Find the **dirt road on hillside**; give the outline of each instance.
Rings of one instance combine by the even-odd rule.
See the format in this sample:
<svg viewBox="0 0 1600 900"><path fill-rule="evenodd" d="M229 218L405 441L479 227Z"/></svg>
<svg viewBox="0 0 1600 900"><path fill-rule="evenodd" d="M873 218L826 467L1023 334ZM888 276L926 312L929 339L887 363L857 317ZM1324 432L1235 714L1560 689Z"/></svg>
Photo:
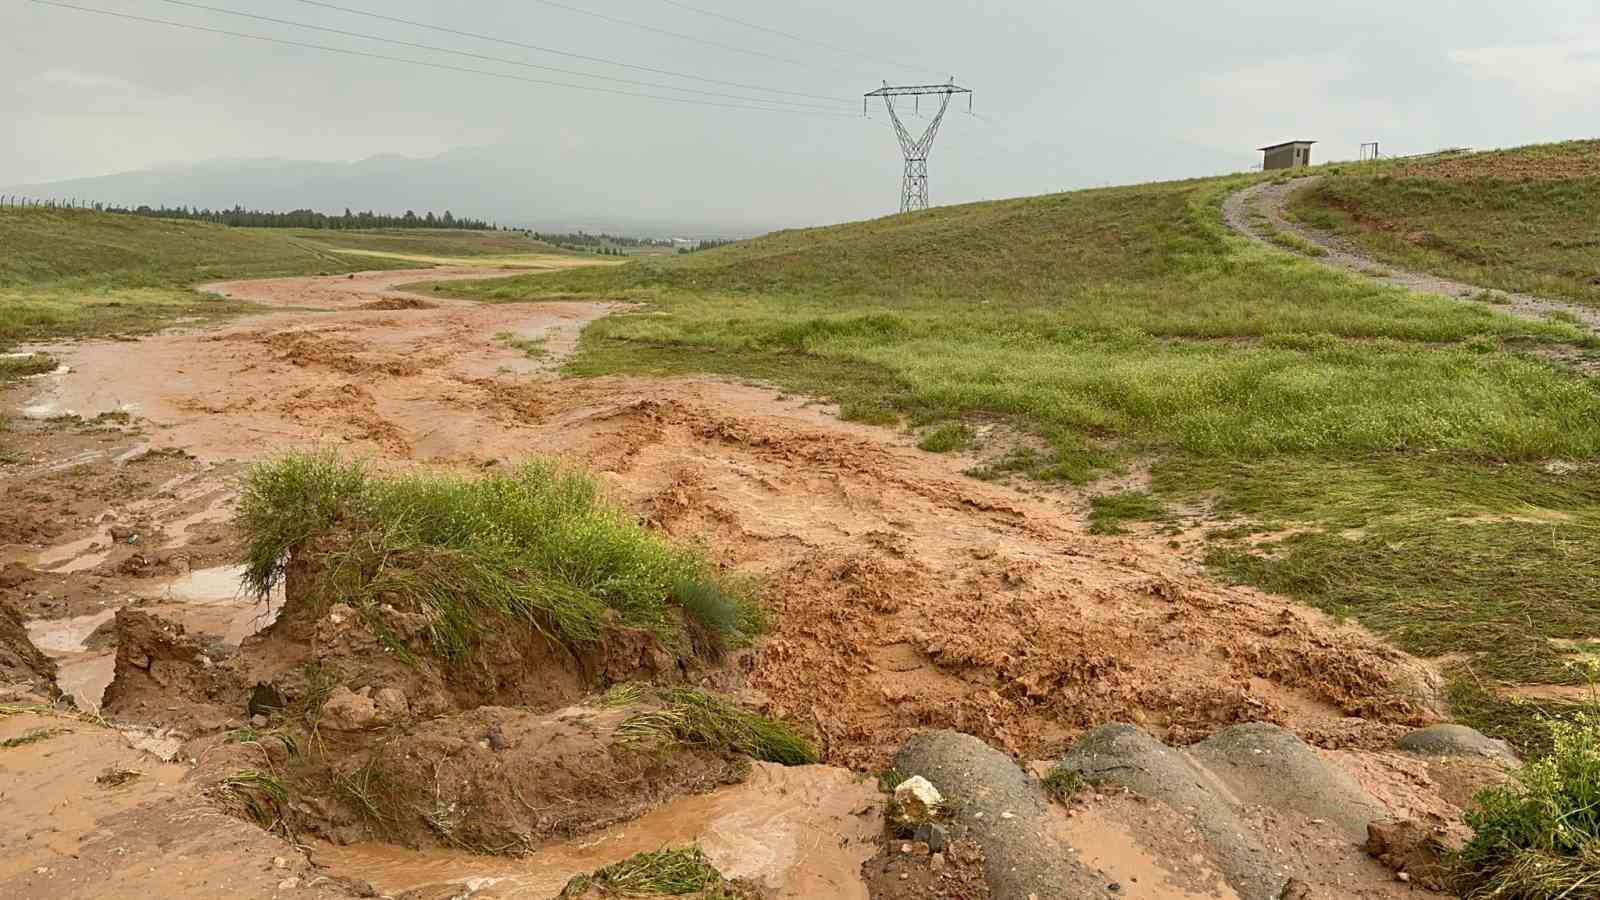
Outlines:
<svg viewBox="0 0 1600 900"><path fill-rule="evenodd" d="M1358 631L1277 597L1213 583L1158 539L1089 536L1070 497L1035 494L962 476L966 460L920 452L899 432L838 421L831 410L762 388L701 379L557 379L552 372L584 325L616 307L574 302L487 306L402 294L392 286L421 278L483 276L479 268L210 285L210 290L282 309L211 330L166 332L134 342L88 342L52 348L65 367L4 397L35 418L8 437L17 448L0 475L0 597L17 606L92 707L109 674L105 624L117 609L133 605L180 624L225 655L265 622L236 586L239 539L228 523L241 462L296 448L328 445L393 466L436 464L467 471L510 465L538 453L588 467L629 512L684 541L702 544L715 561L761 580L773 631L733 661L746 703L815 734L825 761L861 772L881 770L909 735L931 728L957 728L1027 760L1056 757L1089 727L1133 721L1167 742L1190 742L1236 722L1283 723L1329 754L1389 746L1406 727L1430 720L1431 676L1423 666ZM816 870L815 846L844 826L824 817L798 831L773 833L783 846L729 854L730 866L763 855L794 878L846 878L858 890L859 845ZM0 832L0 847L29 849L0 881L33 896L100 896L81 879L90 862L71 862L20 833ZM1444 823L1454 814L1423 788L1429 776L1377 755L1361 758L1363 782L1408 786L1394 809ZM283 882L283 895L344 891L293 863L287 872L270 860L282 843L263 834L244 853L252 885ZM140 830L138 816L110 821L98 793L59 841L88 848L97 830ZM193 725L188 706L152 706L149 738L158 745ZM496 336L543 337L549 355L532 360ZM342 861L352 873L384 870L370 853ZM61 766L101 766L100 757L56 757ZM708 818L706 842L735 826ZM224 865L197 848L195 866ZM204 885L175 895L206 896Z"/></svg>
<svg viewBox="0 0 1600 900"><path fill-rule="evenodd" d="M1279 183L1263 182L1232 194L1224 201L1224 219L1231 229L1259 242L1268 243L1268 232L1252 220L1252 212L1263 216L1272 229L1293 234L1327 251L1327 255L1313 261L1361 276L1375 282L1418 292L1466 300L1476 299L1485 293L1485 288L1426 273L1401 269L1371 257L1355 245L1336 236L1308 228L1288 218L1285 209L1291 194L1315 186L1320 177L1313 176ZM1505 302L1492 308L1531 321L1548 321L1551 312L1570 314L1590 330L1600 331L1600 309L1532 295L1495 291Z"/></svg>

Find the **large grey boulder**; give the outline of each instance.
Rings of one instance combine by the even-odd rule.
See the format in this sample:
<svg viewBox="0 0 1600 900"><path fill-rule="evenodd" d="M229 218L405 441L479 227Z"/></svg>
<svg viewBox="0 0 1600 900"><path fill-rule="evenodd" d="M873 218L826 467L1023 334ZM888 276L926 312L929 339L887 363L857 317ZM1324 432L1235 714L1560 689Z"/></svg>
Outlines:
<svg viewBox="0 0 1600 900"><path fill-rule="evenodd" d="M939 790L952 812L952 836L979 842L985 853L984 873L994 900L1027 900L1031 898L1107 898L1115 896L1105 881L1086 870L1060 840L1048 822L1048 801L1037 781L1006 755L975 737L951 731L936 731L913 736L895 758L895 769L905 776L923 776Z"/></svg>
<svg viewBox="0 0 1600 900"><path fill-rule="evenodd" d="M1516 766L1519 762L1515 753L1505 741L1488 737L1473 728L1457 724L1440 724L1412 731L1401 737L1397 743L1399 749L1420 755L1437 756L1466 756L1492 759Z"/></svg>

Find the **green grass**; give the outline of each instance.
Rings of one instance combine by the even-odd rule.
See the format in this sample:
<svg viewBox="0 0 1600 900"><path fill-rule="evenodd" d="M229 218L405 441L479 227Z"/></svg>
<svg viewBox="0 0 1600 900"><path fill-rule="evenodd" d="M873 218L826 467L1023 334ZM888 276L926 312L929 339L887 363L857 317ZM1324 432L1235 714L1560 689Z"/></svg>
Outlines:
<svg viewBox="0 0 1600 900"><path fill-rule="evenodd" d="M521 338L510 332L500 332L495 335L495 339L500 343L512 349L521 350L529 359L540 359L549 355L545 345L549 337L543 336L535 338Z"/></svg>
<svg viewBox="0 0 1600 900"><path fill-rule="evenodd" d="M570 255L568 251L515 232L458 230L454 229L379 229L367 230L293 229L288 233L303 241L340 250L424 256L465 258L527 254L547 254Z"/></svg>
<svg viewBox="0 0 1600 900"><path fill-rule="evenodd" d="M1173 518L1165 503L1147 492L1141 491L1131 491L1112 494L1100 495L1091 498L1090 534L1119 534L1127 532L1121 525L1125 522L1166 522Z"/></svg>
<svg viewBox="0 0 1600 900"><path fill-rule="evenodd" d="M1042 779L1041 783L1047 795L1059 803L1068 804L1081 792L1088 788L1089 784L1080 772L1058 764Z"/></svg>
<svg viewBox="0 0 1600 900"><path fill-rule="evenodd" d="M1283 248L1299 254L1315 258L1325 257L1329 254L1326 249L1311 242L1294 233L1282 231L1273 231L1268 238L1272 243Z"/></svg>
<svg viewBox="0 0 1600 900"><path fill-rule="evenodd" d="M922 450L935 453L946 453L970 449L975 444L975 435L969 427L959 423L944 423L928 430L919 440L917 446Z"/></svg>
<svg viewBox="0 0 1600 900"><path fill-rule="evenodd" d="M619 743L652 747L668 747L678 744L690 744L710 747L722 752L740 753L758 760L793 765L816 763L818 752L810 742L787 725L744 710L726 700L693 688L679 687L665 690L660 695L663 707L634 714L617 727Z"/></svg>
<svg viewBox="0 0 1600 900"><path fill-rule="evenodd" d="M431 650L448 659L462 658L485 630L520 622L568 643L592 643L611 624L649 630L671 644L684 641L684 612L716 641L741 642L759 629L762 620L744 584L723 577L698 552L674 545L646 530L600 497L597 486L585 474L553 463L531 462L511 473L472 478L438 473L382 477L328 454L290 455L255 466L247 477L237 521L248 543L247 583L263 597L283 579L289 556L299 554L316 565L305 599L321 608L338 601L369 613L385 602L427 614Z"/></svg>
<svg viewBox="0 0 1600 900"><path fill-rule="evenodd" d="M684 847L641 853L587 875L575 876L562 890L559 897L581 897L596 887L605 895L633 897L701 895L709 900L722 896L724 879L706 858L697 844Z"/></svg>
<svg viewBox="0 0 1600 900"><path fill-rule="evenodd" d="M1423 165L1398 171L1385 167L1327 177L1317 187L1292 199L1290 208L1302 222L1349 237L1374 256L1392 265L1425 271L1485 287L1600 304L1600 233L1593 224L1600 220L1600 170L1588 158L1600 152L1593 145L1573 145L1571 154L1553 153L1547 146L1452 160L1451 178L1438 177ZM1590 173L1585 177L1566 177L1568 170ZM1542 164L1551 177L1535 177Z"/></svg>
<svg viewBox="0 0 1600 900"><path fill-rule="evenodd" d="M6 357L0 356L0 385L12 380L49 372L55 369L58 364L55 359L47 354L36 353L23 356Z"/></svg>
<svg viewBox="0 0 1600 900"><path fill-rule="evenodd" d="M272 773L255 770L246 770L229 775L218 782L214 789L215 796L224 806L234 808L267 830L279 833L292 840L295 833L291 803L291 792L281 779Z"/></svg>
<svg viewBox="0 0 1600 900"><path fill-rule="evenodd" d="M706 373L761 382L838 401L844 417L939 432L948 422L1003 421L1033 436L1021 446L979 447L975 477L1084 482L1137 456L1153 464L1151 496L1102 498L1095 517L1101 528L1181 507L1210 506L1218 520L1210 554L1214 570L1352 617L1420 654L1465 653L1486 680L1565 680L1569 652L1550 640L1600 634L1600 568L1594 565L1600 413L1598 383L1545 358L1600 346L1598 338L1566 321L1526 322L1483 304L1416 295L1233 236L1221 223L1221 200L1260 177L1236 177L1107 189L951 207L828 228L791 231L691 256L640 260L619 267L438 286L440 292L494 302L580 297L635 300L641 306L588 327L569 375ZM1324 170L1330 190L1370 191L1385 212L1470 224L1479 241L1505 251L1484 254L1485 287L1528 289L1530 274L1561 279L1600 259L1590 246L1597 193L1589 180L1477 186L1434 179L1412 191L1419 165L1461 165L1462 156L1433 161ZM1310 195L1294 207L1303 220L1336 230L1349 214ZM1576 156L1562 149L1532 152L1534 167L1568 165ZM1297 534L1251 545L1244 534L1293 529ZM1581 464L1571 475L1544 472L1555 457Z"/></svg>
<svg viewBox="0 0 1600 900"><path fill-rule="evenodd" d="M1548 722L1551 752L1516 772L1511 783L1482 792L1465 815L1475 834L1454 860L1461 869L1460 886L1465 900L1548 900L1600 897L1600 721L1590 709L1569 720Z"/></svg>
<svg viewBox="0 0 1600 900"><path fill-rule="evenodd" d="M2 209L0 215L0 337L0 350L24 341L144 333L181 320L210 321L238 314L251 307L195 293L191 287L204 282L242 278L348 272L404 265L334 253L284 230L230 228L212 224L70 210Z"/></svg>
<svg viewBox="0 0 1600 900"><path fill-rule="evenodd" d="M11 749L42 741L61 734L70 733L70 729L60 728L43 727L30 729L18 735L0 741L0 749Z"/></svg>

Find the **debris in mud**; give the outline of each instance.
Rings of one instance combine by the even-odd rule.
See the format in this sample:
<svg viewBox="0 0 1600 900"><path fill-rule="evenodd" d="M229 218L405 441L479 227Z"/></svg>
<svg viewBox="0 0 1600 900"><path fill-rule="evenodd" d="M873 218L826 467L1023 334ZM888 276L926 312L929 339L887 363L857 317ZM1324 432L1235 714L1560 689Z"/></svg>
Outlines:
<svg viewBox="0 0 1600 900"><path fill-rule="evenodd" d="M365 310L409 310L432 309L437 308L437 304L416 297L394 296L360 304L357 308Z"/></svg>
<svg viewBox="0 0 1600 900"><path fill-rule="evenodd" d="M1367 828L1366 852L1409 882L1431 890L1446 890L1453 874L1448 858L1449 850L1434 832L1414 820L1370 823Z"/></svg>
<svg viewBox="0 0 1600 900"><path fill-rule="evenodd" d="M210 658L200 640L187 634L185 627L129 606L116 612L117 646L114 675L103 696L101 707L104 712L134 721L180 723L194 733L222 728L232 717L218 707L217 700L239 690L237 677Z"/></svg>
<svg viewBox="0 0 1600 900"><path fill-rule="evenodd" d="M143 776L138 770L116 767L109 767L96 777L96 783L103 787L111 788L123 786Z"/></svg>
<svg viewBox="0 0 1600 900"><path fill-rule="evenodd" d="M586 875L579 875L569 881L558 896L570 900L597 900L651 896L690 896L718 900L764 900L766 894L757 886L727 881L710 862L697 845L683 848L671 848L639 854Z"/></svg>
<svg viewBox="0 0 1600 900"><path fill-rule="evenodd" d="M992 893L984 876L984 855L981 845L974 841L964 840L952 841L936 851L923 841L907 842L892 840L886 842L878 854L864 864L862 874L873 900L988 900Z"/></svg>

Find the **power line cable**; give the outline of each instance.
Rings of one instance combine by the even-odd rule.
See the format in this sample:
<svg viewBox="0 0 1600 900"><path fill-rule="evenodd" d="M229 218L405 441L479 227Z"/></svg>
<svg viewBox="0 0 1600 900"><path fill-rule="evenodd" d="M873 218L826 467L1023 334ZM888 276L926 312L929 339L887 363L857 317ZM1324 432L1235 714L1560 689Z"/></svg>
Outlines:
<svg viewBox="0 0 1600 900"><path fill-rule="evenodd" d="M857 115L766 106L736 104L644 93L541 79L448 64L400 57L228 30L64 3L57 0L30 0L38 4L117 18L269 43L315 50L349 56L403 63L440 70L479 75L532 84L683 104L753 111L774 112L822 117L859 119Z"/></svg>
<svg viewBox="0 0 1600 900"><path fill-rule="evenodd" d="M318 0L296 0L301 3L354 15L425 29L592 62L701 82L777 94L832 101L845 101L841 98L771 88L740 82L711 78L551 48L485 34L372 12ZM848 102L854 102L854 98L849 98Z"/></svg>
<svg viewBox="0 0 1600 900"><path fill-rule="evenodd" d="M791 58L710 40L590 10L550 0L532 0L543 5L638 29L733 52L804 67L815 68L811 64Z"/></svg>
<svg viewBox="0 0 1600 900"><path fill-rule="evenodd" d="M919 70L923 68L892 59L880 59L866 55L860 51L827 43L782 30L762 25L674 0L661 0L666 4L684 10L739 25L751 29L780 36L790 40L823 48L833 52L857 57L871 61L876 65L888 64L905 69Z"/></svg>
<svg viewBox="0 0 1600 900"><path fill-rule="evenodd" d="M172 5L317 31L428 51L455 55L485 61L650 88L664 89L734 100L825 110L837 109L814 104L703 90L596 74L419 43L376 36L369 34L266 16L181 0L159 0Z"/></svg>

